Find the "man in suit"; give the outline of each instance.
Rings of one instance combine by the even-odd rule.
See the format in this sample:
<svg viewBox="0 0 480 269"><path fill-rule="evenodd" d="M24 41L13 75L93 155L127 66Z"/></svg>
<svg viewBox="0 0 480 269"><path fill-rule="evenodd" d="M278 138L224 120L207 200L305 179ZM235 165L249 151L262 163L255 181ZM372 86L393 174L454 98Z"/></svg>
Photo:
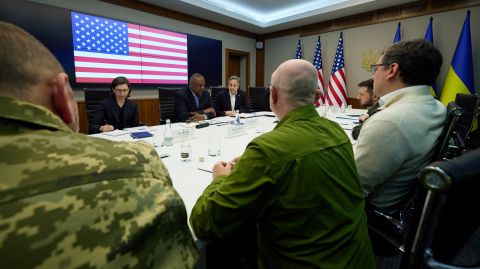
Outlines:
<svg viewBox="0 0 480 269"><path fill-rule="evenodd" d="M359 120L360 124L356 126L352 129L352 138L356 140L358 137L363 124L367 119L378 111L379 106L378 101L379 97L373 93L373 79L369 79L359 83L358 86L359 87L357 97L356 97L360 104L363 108L367 108L367 114L359 115Z"/></svg>
<svg viewBox="0 0 480 269"><path fill-rule="evenodd" d="M250 107L245 92L239 90L240 82L240 78L237 76L231 76L228 81L228 90L223 91L218 94L215 101L215 109L217 116L234 116L237 110L241 112L250 112Z"/></svg>
<svg viewBox="0 0 480 269"><path fill-rule="evenodd" d="M214 111L209 93L205 89L205 81L204 76L198 73L195 73L191 75L189 82L189 87L183 90L180 90L175 93L174 100L174 113L175 121L180 122L200 121L210 119L216 116L215 109Z"/></svg>
<svg viewBox="0 0 480 269"><path fill-rule="evenodd" d="M440 70L442 62L442 57L439 51L430 43L422 39L418 39L395 43L389 47L372 68L374 85L373 92L380 97L379 101L381 112L377 113L364 123L355 148L355 158L358 171L368 203L389 213L396 213L414 188L417 181L417 175L419 170L432 161L437 143L443 128L446 115L446 109L444 105L433 97L430 93L429 85L433 84Z"/></svg>
<svg viewBox="0 0 480 269"><path fill-rule="evenodd" d="M60 64L48 50L30 34L11 24L0 22L0 166L2 170L0 181L0 268L193 268L199 255L188 226L185 207L181 198L174 189L168 171L152 146L143 142L136 143L118 142L78 134L79 124L78 110L68 78Z"/></svg>

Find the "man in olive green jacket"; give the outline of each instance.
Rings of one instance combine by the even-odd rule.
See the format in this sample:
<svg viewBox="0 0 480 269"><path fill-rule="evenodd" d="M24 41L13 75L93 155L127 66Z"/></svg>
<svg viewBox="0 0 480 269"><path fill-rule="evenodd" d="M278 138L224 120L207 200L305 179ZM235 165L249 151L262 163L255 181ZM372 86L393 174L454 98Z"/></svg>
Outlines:
<svg viewBox="0 0 480 269"><path fill-rule="evenodd" d="M58 62L45 47L32 36L16 26L0 22L0 232L0 268L193 268L199 255L187 224L185 206L173 187L167 170L152 147L142 143L114 142L78 134L78 110L66 75Z"/></svg>
<svg viewBox="0 0 480 269"><path fill-rule="evenodd" d="M279 66L272 76L270 90L270 107L280 121L274 130L258 137L249 143L243 155L229 163L219 161L213 168L213 181L198 200L191 213L190 222L195 233L200 239L211 240L226 238L242 229L245 224L255 222L257 227L258 247L258 264L260 268L321 268L325 269L342 268L376 268L367 232L366 219L364 211L364 195L358 178L353 156L352 147L346 134L337 124L319 116L312 105L317 83L317 72L311 63L303 60L289 60Z"/></svg>

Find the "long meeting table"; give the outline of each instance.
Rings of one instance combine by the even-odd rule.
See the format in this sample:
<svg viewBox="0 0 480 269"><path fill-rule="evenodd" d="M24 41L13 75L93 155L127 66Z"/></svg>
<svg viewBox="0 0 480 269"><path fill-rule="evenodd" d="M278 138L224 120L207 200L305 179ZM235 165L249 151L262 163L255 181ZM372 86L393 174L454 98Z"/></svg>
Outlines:
<svg viewBox="0 0 480 269"><path fill-rule="evenodd" d="M95 134L91 136L118 141L145 141L154 145L159 155L162 159L170 174L174 187L183 200L186 207L188 218L197 199L212 180L211 168L216 161L229 161L242 154L250 141L265 132L271 131L278 122L272 112L258 112L254 114L244 114L241 120L243 128L238 132L229 132L229 123L235 119L231 117L219 117L208 121L210 125L204 128L197 129L195 123L175 123L171 125L174 134L189 133L184 136L179 135L173 141L173 145L165 146L163 142L166 125L136 127L108 133ZM354 146L356 142L351 137L351 130L358 122L358 116L364 114L367 110L353 109L348 109L342 113L339 109L320 107L316 109L320 115L336 122L343 128ZM211 157L208 153L209 140L220 140L220 155ZM182 143L190 143L191 147L190 161L183 161L180 155ZM147 131L154 136L134 140L131 136L132 132Z"/></svg>

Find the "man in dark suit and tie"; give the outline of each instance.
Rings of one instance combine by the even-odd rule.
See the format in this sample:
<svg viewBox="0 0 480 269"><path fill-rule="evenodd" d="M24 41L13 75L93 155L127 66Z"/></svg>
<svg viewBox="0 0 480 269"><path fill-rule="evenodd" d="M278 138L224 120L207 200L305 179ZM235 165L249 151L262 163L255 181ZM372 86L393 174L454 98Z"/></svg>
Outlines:
<svg viewBox="0 0 480 269"><path fill-rule="evenodd" d="M228 81L228 86L229 90L227 92L226 90L219 93L216 98L215 105L215 109L217 116L235 116L235 111L239 110L241 112L249 112L250 108L245 92L239 90L240 82L240 78L237 76L231 76Z"/></svg>
<svg viewBox="0 0 480 269"><path fill-rule="evenodd" d="M174 98L174 116L176 121L179 122L200 121L212 118L216 116L215 111L212 106L212 105L209 93L205 91L205 81L204 76L198 73L195 73L191 75L189 82L189 88L177 91Z"/></svg>

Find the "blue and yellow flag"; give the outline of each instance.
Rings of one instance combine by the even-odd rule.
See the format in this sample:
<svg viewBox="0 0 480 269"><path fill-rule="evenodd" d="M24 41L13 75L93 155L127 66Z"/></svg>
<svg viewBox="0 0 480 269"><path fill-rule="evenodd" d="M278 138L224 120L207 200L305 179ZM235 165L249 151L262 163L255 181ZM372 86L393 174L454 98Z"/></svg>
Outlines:
<svg viewBox="0 0 480 269"><path fill-rule="evenodd" d="M397 28L396 33L394 37L393 43L396 43L401 41L401 24L399 21Z"/></svg>
<svg viewBox="0 0 480 269"><path fill-rule="evenodd" d="M470 25L470 11L468 11L463 26L451 64L451 66L448 72L440 99L446 106L449 102L454 101L457 93L473 94L475 93L472 51Z"/></svg>
<svg viewBox="0 0 480 269"><path fill-rule="evenodd" d="M433 24L432 26L433 21L433 17L430 17L430 21L425 35L425 40L429 42L433 45L434 44L433 37ZM435 82L430 88L430 92L432 96L437 97L437 86Z"/></svg>

